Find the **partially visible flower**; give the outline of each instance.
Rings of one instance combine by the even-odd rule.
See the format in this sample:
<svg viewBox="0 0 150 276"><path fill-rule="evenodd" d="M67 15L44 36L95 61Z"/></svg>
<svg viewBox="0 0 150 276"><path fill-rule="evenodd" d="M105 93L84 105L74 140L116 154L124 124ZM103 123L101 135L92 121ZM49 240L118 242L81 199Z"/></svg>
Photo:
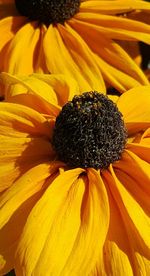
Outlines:
<svg viewBox="0 0 150 276"><path fill-rule="evenodd" d="M51 0L47 1L5 0L0 0L0 10L6 10L1 13L0 28L1 41L0 42L0 70L16 74L29 74L34 72L57 73L63 73L70 77L74 77L78 82L81 91L94 89L99 91L99 86L103 91L106 85L112 86L122 92L140 84L148 84L148 80L126 51L117 44L116 40L125 41L140 41L150 44L150 25L127 17L136 10L145 12L150 10L150 4L145 1L137 0L109 0L111 1L91 0L73 0L61 1Z"/></svg>
<svg viewBox="0 0 150 276"><path fill-rule="evenodd" d="M4 74L8 82L13 84L20 83L20 91L9 95L9 102L0 103L0 137L1 141L0 148L0 188L1 192L0 201L0 239L1 271L2 275L14 268L17 276L28 275L128 275L150 275L150 224L149 220L150 206L150 86L141 86L134 88L120 96L117 102L117 107L108 98L101 94L93 92L80 95L78 84L73 80L68 83L65 77L58 75L35 75L28 77L11 76ZM68 124L66 138L69 139L69 135L74 132L73 144L69 144L70 149L76 144L73 154L75 153L80 144L81 153L79 157L84 158L91 154L93 157L94 150L91 146L93 142L100 146L100 141L95 138L102 134L104 140L101 146L106 153L107 161L119 146L116 141L122 141L123 122L118 108L123 115L128 134L128 140L118 160L109 164L107 168L96 169L85 166L73 168L59 160L51 143L54 139L54 124L56 133L55 119L59 123L58 114L67 114L63 118L63 125ZM109 153L107 149L112 138L114 142ZM76 120L75 114L77 111L81 115L80 120ZM92 136L93 137L86 152L84 145L88 144ZM59 143L64 142L63 136ZM87 128L82 129L83 124ZM89 133L88 137L83 135ZM97 128L102 123L101 128ZM74 139L79 136L79 140Z"/></svg>

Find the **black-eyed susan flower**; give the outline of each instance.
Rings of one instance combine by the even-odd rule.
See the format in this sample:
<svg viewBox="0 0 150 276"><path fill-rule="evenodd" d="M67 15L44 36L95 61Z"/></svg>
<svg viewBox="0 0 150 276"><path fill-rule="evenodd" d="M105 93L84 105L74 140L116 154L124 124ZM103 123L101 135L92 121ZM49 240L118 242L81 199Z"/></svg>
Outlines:
<svg viewBox="0 0 150 276"><path fill-rule="evenodd" d="M137 10L145 12L150 10L150 5L147 1L135 0L96 1L90 0L61 0L63 1L49 0L30 1L22 0L0 0L0 9L5 11L1 13L0 28L1 41L0 44L0 70L16 74L29 74L33 72L40 72L61 73L65 74L69 77L74 77L78 82L81 91L100 90L104 90L105 84L114 87L122 92L140 84L148 85L148 80L126 51L118 44L116 40L122 41L127 40L140 40L146 43L150 44L150 25L140 21L129 19L127 15Z"/></svg>
<svg viewBox="0 0 150 276"><path fill-rule="evenodd" d="M141 86L132 89L121 95L115 103L105 96L97 92L88 92L81 94L75 81L67 82L65 77L58 75L34 75L30 77L12 77L5 74L8 84L13 83L14 88L9 95L9 102L0 102L0 192L0 253L1 275L14 268L16 275L112 275L129 275L150 275L150 223L149 219L150 207L150 86ZM19 83L20 93L17 89L16 83ZM36 93L35 83L38 87ZM49 86L49 94L46 92Z"/></svg>

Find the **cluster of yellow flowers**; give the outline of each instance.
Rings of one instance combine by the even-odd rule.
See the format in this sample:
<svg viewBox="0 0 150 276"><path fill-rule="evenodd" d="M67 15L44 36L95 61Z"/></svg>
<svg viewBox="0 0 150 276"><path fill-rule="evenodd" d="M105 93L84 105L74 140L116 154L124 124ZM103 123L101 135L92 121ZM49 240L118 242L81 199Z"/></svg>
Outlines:
<svg viewBox="0 0 150 276"><path fill-rule="evenodd" d="M142 0L0 0L0 164L0 275L37 276L150 276L150 81L150 36L150 2Z"/></svg>

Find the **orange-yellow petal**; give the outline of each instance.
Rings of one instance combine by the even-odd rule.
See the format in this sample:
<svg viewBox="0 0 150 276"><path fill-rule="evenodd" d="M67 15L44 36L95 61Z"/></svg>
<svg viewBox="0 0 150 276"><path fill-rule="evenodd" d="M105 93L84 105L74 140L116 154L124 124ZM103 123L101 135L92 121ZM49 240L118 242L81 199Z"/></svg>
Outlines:
<svg viewBox="0 0 150 276"><path fill-rule="evenodd" d="M36 52L39 46L41 32L43 32L44 31L40 29L43 27L39 27L37 22L33 22L31 23L26 23L16 34L12 40L7 47L6 51L5 52L5 58L3 71L4 71L15 74L15 73L24 74L28 74L34 72L34 69L37 68L37 64L39 63L39 59L36 56Z"/></svg>
<svg viewBox="0 0 150 276"><path fill-rule="evenodd" d="M62 106L67 102L71 100L76 95L80 94L79 86L76 80L73 78L72 77L68 78L66 75L62 74L33 74L33 77L34 75L36 79L40 79L41 81L46 82L49 86L53 87L54 90L56 94L58 103L61 107Z"/></svg>
<svg viewBox="0 0 150 276"><path fill-rule="evenodd" d="M104 185L100 178L99 174L93 170L89 170L88 179L84 176L80 177L78 176L84 171L81 169L75 169L63 173L53 182L31 213L28 219L17 251L16 262L16 272L19 275L29 275L34 274L39 275L43 274L54 275L75 275L84 274L88 275L97 260L99 253L102 249L107 232L109 216L107 196ZM99 243L96 238L99 237Z"/></svg>
<svg viewBox="0 0 150 276"><path fill-rule="evenodd" d="M26 75L12 75L8 73L4 72L0 74L0 80L5 86L5 99L8 101L12 101L14 96L20 94L33 94L38 95L41 97L50 104L63 106L64 104L70 100L72 100L73 96L78 94L80 93L78 84L77 84L76 80L72 78L68 78L68 77L62 74L41 74L33 73L35 74L24 76Z"/></svg>
<svg viewBox="0 0 150 276"><path fill-rule="evenodd" d="M34 165L43 161L50 160L54 155L49 139L50 139L52 132L51 126L49 122L41 115L37 112L31 109L21 105L5 103L1 103L0 110L0 135L1 139L0 154L0 190L3 191L13 183L15 179Z"/></svg>
<svg viewBox="0 0 150 276"><path fill-rule="evenodd" d="M93 27L85 22L79 21L81 20L72 19L68 22L84 39L95 55L94 56L95 61L100 70L101 71L105 81L120 91L123 92L131 88L140 84L148 84L148 81L141 69L140 69L128 54L116 43L110 39L106 36L102 35ZM101 47L98 47L100 43ZM85 30L88 29L88 32Z"/></svg>
<svg viewBox="0 0 150 276"><path fill-rule="evenodd" d="M125 18L117 16L106 15L95 13L79 12L81 13L77 13L74 17L79 20L84 22L96 30L102 35L102 34L108 37L113 39L126 40L135 40L142 41L149 44L150 42L150 27L148 24Z"/></svg>
<svg viewBox="0 0 150 276"><path fill-rule="evenodd" d="M118 170L114 169L110 165L110 172L106 171L102 173L107 187L107 191L109 196L110 208L110 225L108 234L104 249L104 255L106 267L106 275L122 275L127 271L127 275L146 275L146 271L150 272L150 262L149 239L150 232L149 222L149 218L147 213L136 196L128 190L129 183L127 184L126 180L118 178ZM122 165L124 162L122 160L117 163ZM129 168L130 164L129 163L126 173L128 173ZM144 274L138 273L142 271ZM139 257L138 259L137 254Z"/></svg>
<svg viewBox="0 0 150 276"><path fill-rule="evenodd" d="M122 114L123 114L124 118L128 131L129 135L135 134L140 131L143 131L150 126L150 87L149 85L147 86L139 86L132 89L121 95L121 96L118 100L117 105Z"/></svg>
<svg viewBox="0 0 150 276"><path fill-rule="evenodd" d="M79 35L75 31L66 28L58 24L58 27L49 26L48 30L45 36L44 42L44 50L47 64L48 68L51 73L62 73L67 74L68 78L73 77L77 80L81 92L83 92L95 89L96 90L102 90L102 92L105 92L105 87L102 79L101 74L96 65L92 57L92 53L87 45ZM53 40L53 44L49 42Z"/></svg>
<svg viewBox="0 0 150 276"><path fill-rule="evenodd" d="M145 154L143 153L147 152L141 147L141 152L140 150L134 153L135 152L131 150L135 148L134 147L130 147L130 149L124 152L124 153L120 162L116 162L113 167L118 178L124 186L132 196L147 214L150 214L150 207L149 203L150 193L150 188L149 184L150 180L150 167L148 158L145 158ZM140 151L142 155L137 156ZM147 149L149 153L150 150L148 149Z"/></svg>
<svg viewBox="0 0 150 276"><path fill-rule="evenodd" d="M136 9L139 10L150 10L150 8L149 4L145 1L133 0L135 1L129 0L119 0L115 1L107 0L108 1L100 0L102 1L96 0L87 0L89 1L85 1L81 2L80 7L80 11L83 12L91 12L105 14L111 14L113 15L127 13L131 12Z"/></svg>
<svg viewBox="0 0 150 276"><path fill-rule="evenodd" d="M143 160L149 163L150 163L150 128L148 128L143 134L139 135L140 137L139 136L139 141L134 141L131 143L127 143L126 149L127 148L129 151L134 153Z"/></svg>
<svg viewBox="0 0 150 276"><path fill-rule="evenodd" d="M22 232L28 216L32 208L36 203L42 195L48 184L49 185L51 180L50 176L55 173L56 173L58 169L61 164L57 163L41 164L36 166L23 175L5 192L4 192L0 198L0 204L1 208L0 213L1 213L0 218L0 253L3 257L6 262L2 272L7 272L14 267L14 260L16 247L20 236ZM46 179L50 179L47 181L46 183Z"/></svg>

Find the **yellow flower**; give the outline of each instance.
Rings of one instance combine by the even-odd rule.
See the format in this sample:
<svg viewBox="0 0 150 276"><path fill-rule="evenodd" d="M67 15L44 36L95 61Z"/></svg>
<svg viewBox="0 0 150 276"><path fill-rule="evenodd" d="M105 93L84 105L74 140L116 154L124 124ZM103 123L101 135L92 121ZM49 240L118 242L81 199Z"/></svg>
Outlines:
<svg viewBox="0 0 150 276"><path fill-rule="evenodd" d="M0 70L14 74L30 74L34 72L57 73L61 73L65 74L69 77L74 77L78 82L81 91L93 89L105 89L105 84L114 87L122 92L140 84L147 85L148 81L143 73L128 54L116 41L135 41L140 40L146 43L150 44L150 25L127 17L136 10L145 12L150 10L150 4L145 1L137 0L115 0L103 1L99 0L95 1L91 0L72 0L62 1L56 6L55 0L47 1L38 1L38 4L32 0L28 1L24 0L0 0L0 6L1 13L0 28L1 39L0 44Z"/></svg>
<svg viewBox="0 0 150 276"><path fill-rule="evenodd" d="M0 188L1 192L0 201L0 235L1 275L14 268L17 275L109 275L116 276L150 275L150 238L149 209L150 194L150 86L141 86L132 89L121 95L116 102L117 107L104 96L98 93L80 94L79 88L74 80L67 82L66 78L61 75L35 75L28 77L9 76L4 74L8 82L13 84L20 83L20 91L9 97L9 102L2 102L0 109ZM55 120L64 105L61 114L66 111L66 105L69 111L74 107L77 112L91 116L96 116L92 124L96 127L97 117L102 112L107 113L104 131L100 134L106 133L105 129L109 130L109 134L105 136L109 146L109 135L114 139L118 139L120 131L115 138L118 125L114 128L114 118L118 113L114 116L110 107L118 108L123 115L124 120L128 133L128 140L119 160L111 163L106 169L98 169L81 167L71 168L63 162L59 160L51 143L56 132ZM82 121L76 121L74 114L66 115L64 123L68 120L68 138L70 134L69 122L73 119L78 127ZM74 129L73 144L80 128ZM115 154L114 148L118 145L114 140L111 151ZM103 110L103 99L109 109ZM96 97L102 97L102 102L96 101ZM90 137L86 136L87 140L79 141L83 143L88 141ZM107 161L111 156L111 152L106 157ZM65 143L62 138L58 144ZM79 96L71 101L75 94ZM85 134L80 130L81 137ZM73 153L74 154L79 145L78 144ZM80 146L82 155L84 150ZM86 99L87 94L91 101ZM87 131L91 130L88 125ZM71 102L65 105L68 100ZM83 120L83 125L87 120ZM91 153L95 150L91 148ZM56 122L59 122L58 116ZM97 133L95 132L95 141Z"/></svg>

